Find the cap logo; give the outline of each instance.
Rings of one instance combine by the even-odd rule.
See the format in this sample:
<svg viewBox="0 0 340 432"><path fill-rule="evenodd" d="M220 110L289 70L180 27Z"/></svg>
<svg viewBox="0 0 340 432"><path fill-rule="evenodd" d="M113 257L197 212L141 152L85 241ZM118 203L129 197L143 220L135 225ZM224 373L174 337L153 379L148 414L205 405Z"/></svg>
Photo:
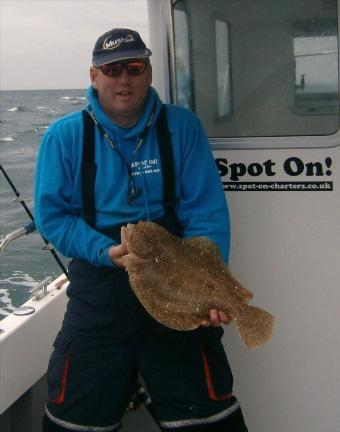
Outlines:
<svg viewBox="0 0 340 432"><path fill-rule="evenodd" d="M132 34L130 34L125 37L114 39L116 40L110 40L110 39L112 35L109 36L104 40L103 45L103 49L106 50L112 50L117 48L123 43L127 43L134 42L134 39Z"/></svg>

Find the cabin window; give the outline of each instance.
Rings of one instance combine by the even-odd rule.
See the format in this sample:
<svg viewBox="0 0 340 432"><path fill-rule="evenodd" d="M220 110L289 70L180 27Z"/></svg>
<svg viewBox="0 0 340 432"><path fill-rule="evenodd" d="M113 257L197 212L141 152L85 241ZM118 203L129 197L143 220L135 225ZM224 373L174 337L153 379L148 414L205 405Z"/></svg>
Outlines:
<svg viewBox="0 0 340 432"><path fill-rule="evenodd" d="M338 91L338 46L337 21L334 17L329 19L316 19L294 22L294 67L295 71L294 94L294 107L297 112L301 114L318 114L337 113L339 96Z"/></svg>
<svg viewBox="0 0 340 432"><path fill-rule="evenodd" d="M174 21L177 94L178 102L196 112L201 119L210 138L241 138L272 137L281 137L280 144L288 137L332 135L339 130L339 37L337 0L260 0L250 2L245 0L179 0L174 3Z"/></svg>

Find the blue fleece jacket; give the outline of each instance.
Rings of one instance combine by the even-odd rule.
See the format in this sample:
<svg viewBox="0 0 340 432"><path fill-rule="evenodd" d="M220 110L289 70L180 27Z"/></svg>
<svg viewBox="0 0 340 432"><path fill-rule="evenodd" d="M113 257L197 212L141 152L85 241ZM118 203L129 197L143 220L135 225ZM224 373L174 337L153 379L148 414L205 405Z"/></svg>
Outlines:
<svg viewBox="0 0 340 432"><path fill-rule="evenodd" d="M137 124L131 128L122 128L114 124L102 109L94 90L90 86L87 96L95 115L120 151L126 162L111 148L97 127L95 134L95 159L97 166L95 190L96 222L98 230L138 220L153 220L164 216L161 166L155 121L158 116L162 103L156 92L151 86L143 114ZM35 219L38 230L66 257L84 259L96 266L113 266L108 254L108 249L115 244L113 240L87 225L82 217L83 213L81 172L82 160L82 137L83 129L81 112L74 112L55 121L48 129L42 140L37 161L35 185ZM217 242L226 262L228 260L230 231L228 210L219 175L200 121L190 110L174 105L167 105L168 121L174 156L177 195L179 199L176 211L180 222L184 229L184 238L205 236ZM140 135L149 119L153 108L156 107L152 125L132 164L132 171L134 182L139 193L133 204L128 204L129 181L126 164L129 164Z"/></svg>

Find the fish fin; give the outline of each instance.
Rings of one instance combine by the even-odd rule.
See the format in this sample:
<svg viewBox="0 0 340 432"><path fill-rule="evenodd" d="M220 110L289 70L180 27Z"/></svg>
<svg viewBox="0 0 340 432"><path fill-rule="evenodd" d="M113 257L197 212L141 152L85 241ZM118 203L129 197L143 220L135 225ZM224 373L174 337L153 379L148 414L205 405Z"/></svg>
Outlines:
<svg viewBox="0 0 340 432"><path fill-rule="evenodd" d="M247 348L253 349L266 343L272 336L275 319L273 315L262 309L252 306L245 307L239 317L235 318L235 323L241 338Z"/></svg>

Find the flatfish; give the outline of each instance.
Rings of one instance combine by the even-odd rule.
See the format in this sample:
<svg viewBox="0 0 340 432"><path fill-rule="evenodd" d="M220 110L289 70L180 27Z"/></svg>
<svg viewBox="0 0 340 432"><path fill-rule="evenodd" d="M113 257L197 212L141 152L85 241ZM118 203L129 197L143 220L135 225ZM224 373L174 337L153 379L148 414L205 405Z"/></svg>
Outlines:
<svg viewBox="0 0 340 432"><path fill-rule="evenodd" d="M173 235L156 223L140 221L136 224L129 224L122 228L122 241L127 244L128 253L124 263L129 276L130 283L138 299L150 315L163 325L176 330L192 330L198 327L204 319L209 319L210 308L225 312L235 323L242 340L247 348L254 348L263 344L271 338L275 319L271 314L262 309L249 305L242 291L243 286L235 279L224 262L217 245L212 241L204 237L182 239Z"/></svg>

